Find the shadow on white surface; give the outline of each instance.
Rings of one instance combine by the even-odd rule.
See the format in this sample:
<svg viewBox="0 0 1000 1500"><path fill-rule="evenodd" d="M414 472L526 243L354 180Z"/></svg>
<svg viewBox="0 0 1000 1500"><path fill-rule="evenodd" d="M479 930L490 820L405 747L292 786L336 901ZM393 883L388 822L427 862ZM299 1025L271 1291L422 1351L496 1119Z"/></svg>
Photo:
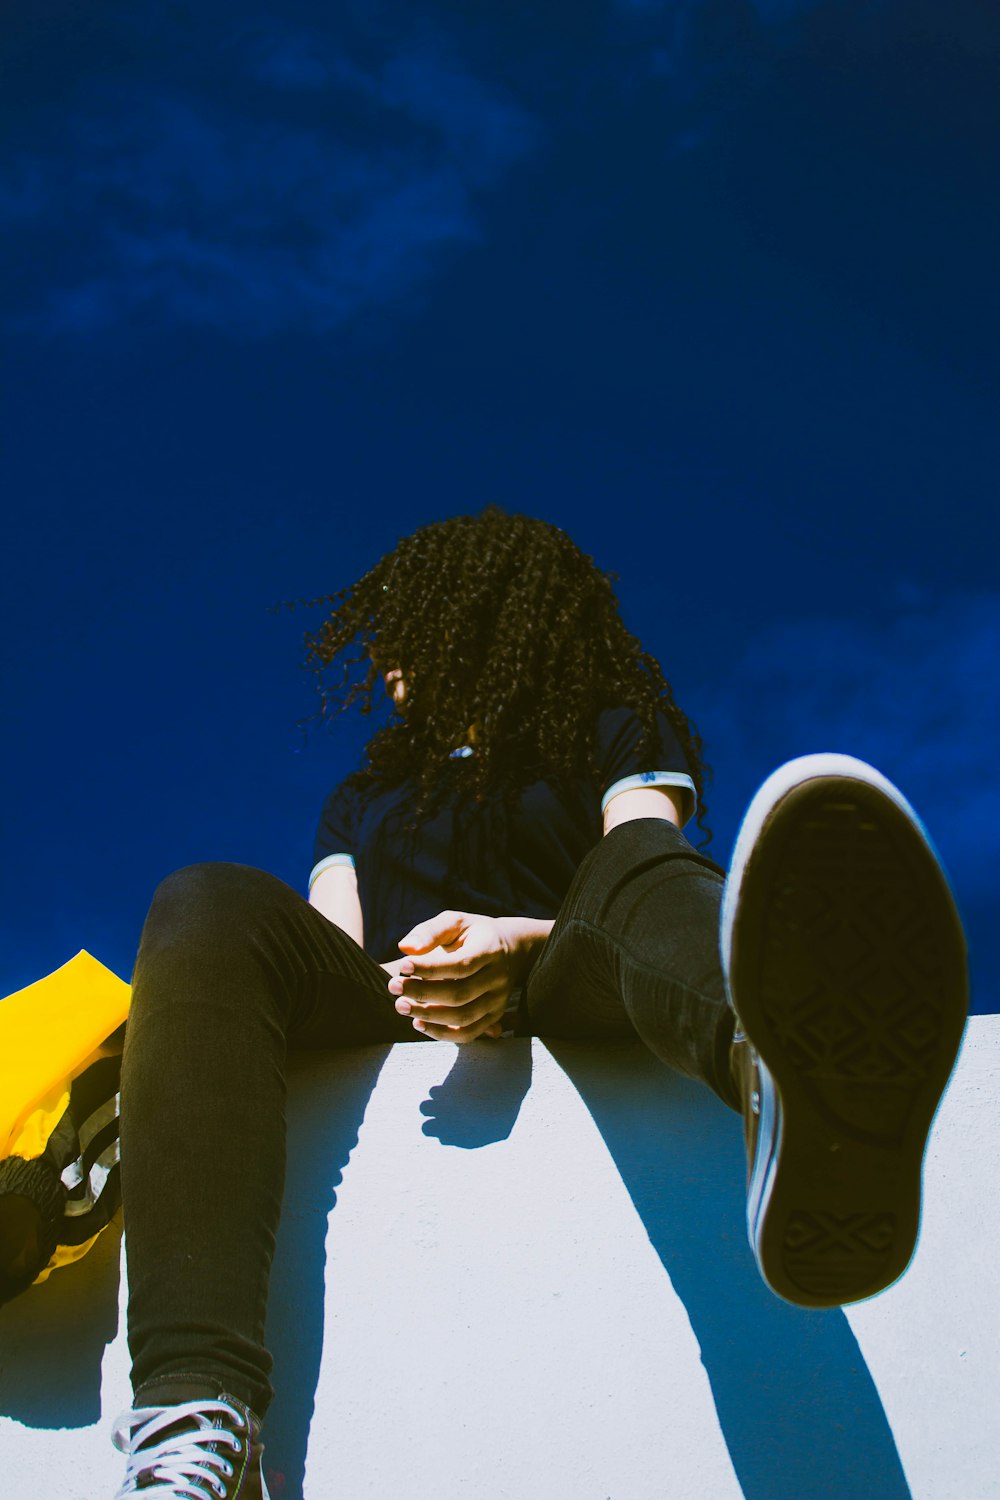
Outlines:
<svg viewBox="0 0 1000 1500"><path fill-rule="evenodd" d="M745 1500L841 1500L877 1494L881 1500L911 1500L884 1406L843 1311L808 1312L779 1301L761 1282L746 1241L742 1129L739 1119L701 1086L677 1077L636 1044L550 1043L547 1048L573 1083L600 1132L659 1259L687 1311L709 1380L724 1440ZM324 1325L326 1219L368 1100L388 1049L366 1049L366 1066L338 1090L335 1110L318 1095L292 1119L286 1207L274 1268L269 1333L277 1394L267 1422L268 1450L281 1500L302 1494L310 1423L323 1354L337 1358ZM451 1071L422 1103L423 1133L446 1145L472 1151L509 1138L531 1081L531 1046L525 1039L490 1047L457 1049ZM299 1064L307 1092L312 1059Z"/></svg>
<svg viewBox="0 0 1000 1500"><path fill-rule="evenodd" d="M267 1321L276 1395L264 1428L273 1500L393 1493L410 1500L661 1500L662 1495L725 1500L910 1500L911 1495L879 1390L844 1312L808 1312L785 1305L762 1286L745 1239L741 1121L702 1087L672 1074L640 1046L517 1040L466 1048L398 1045L292 1057L290 1062L289 1163ZM64 1500L113 1495L121 1467L108 1439L111 1419L128 1400L118 1229L112 1227L88 1256L0 1310L0 1435L12 1500L37 1496L39 1454L51 1463L46 1476ZM859 1307L881 1360L898 1341L895 1289ZM933 1324L936 1260L913 1282ZM477 1425L481 1386L493 1399L492 1424ZM456 1403L470 1402L476 1421L448 1421ZM925 1344L931 1372L949 1355Z"/></svg>
<svg viewBox="0 0 1000 1500"><path fill-rule="evenodd" d="M595 1054L595 1048L555 1041L549 1048L572 1080L601 1133L658 1256L688 1314L708 1376L721 1429L746 1500L771 1500L789 1495L801 1500L844 1500L848 1496L874 1495L883 1500L911 1500L883 1403L843 1310L815 1311L794 1307L770 1293L758 1274L745 1231L745 1161L741 1120L704 1089L675 1075L627 1045Z"/></svg>
<svg viewBox="0 0 1000 1500"><path fill-rule="evenodd" d="M83 1259L52 1273L47 1280L0 1308L0 1414L33 1429L82 1428L98 1422L101 1417L102 1364L107 1347L116 1338L119 1322L119 1277L121 1233L120 1212Z"/></svg>

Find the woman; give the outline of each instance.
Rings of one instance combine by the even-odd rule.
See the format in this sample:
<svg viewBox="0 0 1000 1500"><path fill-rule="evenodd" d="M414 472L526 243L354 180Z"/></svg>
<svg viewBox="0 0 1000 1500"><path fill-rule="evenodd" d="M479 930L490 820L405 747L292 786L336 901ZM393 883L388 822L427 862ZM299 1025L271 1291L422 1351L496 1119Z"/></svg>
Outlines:
<svg viewBox="0 0 1000 1500"><path fill-rule="evenodd" d="M370 740L366 764L332 792L320 821L308 903L272 875L242 866L205 864L175 873L157 890L141 940L124 1058L121 1123L135 1407L116 1423L115 1442L130 1455L122 1497L156 1483L156 1496L262 1496L260 1427L271 1395L262 1329L284 1172L284 1049L412 1040L472 1041L504 1034L640 1039L665 1063L703 1081L745 1121L749 1169L748 1230L763 1276L781 1296L810 1307L868 1297L902 1273L914 1248L925 1135L954 1060L966 1010L963 937L949 889L915 813L880 773L846 756L811 756L779 769L755 797L738 838L730 879L680 831L696 813L704 830L702 747L655 660L623 626L610 579L554 525L494 508L421 528L341 594L308 652L319 673L348 656L335 689L324 689L322 715L360 702L364 713L381 678L394 703L393 719ZM243 1165L255 1164L255 1192L246 1194ZM348 688L351 664L366 666L364 679Z"/></svg>

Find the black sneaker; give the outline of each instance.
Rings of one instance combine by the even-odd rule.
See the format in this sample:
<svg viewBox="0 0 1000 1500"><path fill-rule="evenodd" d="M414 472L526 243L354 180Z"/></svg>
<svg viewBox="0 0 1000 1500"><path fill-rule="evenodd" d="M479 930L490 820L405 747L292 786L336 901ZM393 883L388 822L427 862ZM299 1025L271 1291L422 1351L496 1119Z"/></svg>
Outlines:
<svg viewBox="0 0 1000 1500"><path fill-rule="evenodd" d="M260 1421L244 1403L223 1392L217 1399L205 1398L127 1410L120 1415L113 1427L112 1440L118 1449L129 1456L126 1477L114 1500L140 1495L147 1500L270 1500L261 1467Z"/></svg>
<svg viewBox="0 0 1000 1500"><path fill-rule="evenodd" d="M780 767L765 781L748 808L736 842L722 909L722 962L737 1023L732 1070L743 1099L748 1151L747 1231L762 1277L779 1296L803 1307L830 1307L870 1297L898 1279L912 1258L918 1232L922 1163L929 1129L955 1062L969 1006L964 933L946 877L922 822L900 792L878 771L854 757L829 753L801 757Z"/></svg>

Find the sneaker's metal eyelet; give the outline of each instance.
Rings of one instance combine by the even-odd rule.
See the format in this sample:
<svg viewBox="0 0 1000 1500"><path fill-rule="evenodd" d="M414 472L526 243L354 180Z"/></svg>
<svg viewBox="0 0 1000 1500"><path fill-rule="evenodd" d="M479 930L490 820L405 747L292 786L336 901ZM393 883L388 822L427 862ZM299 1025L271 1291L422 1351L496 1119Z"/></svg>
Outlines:
<svg viewBox="0 0 1000 1500"><path fill-rule="evenodd" d="M223 1473L228 1477L232 1477L234 1472L233 1466L227 1460L222 1460L220 1464Z"/></svg>
<svg viewBox="0 0 1000 1500"><path fill-rule="evenodd" d="M232 1442L234 1451L238 1456L242 1451L242 1444L240 1440L233 1435Z"/></svg>

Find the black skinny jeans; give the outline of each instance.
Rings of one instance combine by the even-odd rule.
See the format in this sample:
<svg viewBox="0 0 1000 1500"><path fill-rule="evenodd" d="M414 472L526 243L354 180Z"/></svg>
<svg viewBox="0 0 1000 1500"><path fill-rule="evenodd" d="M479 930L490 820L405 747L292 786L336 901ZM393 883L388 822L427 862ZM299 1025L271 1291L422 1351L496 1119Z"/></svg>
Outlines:
<svg viewBox="0 0 1000 1500"><path fill-rule="evenodd" d="M263 1341L267 1293L285 1176L285 1050L422 1040L408 1019L395 1012L386 972L349 937L276 877L247 866L205 863L169 875L156 892L139 945L123 1064L121 1114L123 1189L130 1294L128 1324L137 1405L168 1399L181 1382L227 1389L263 1416L271 1399L270 1358ZM718 922L724 873L663 819L642 819L616 826L584 859L524 987L517 1029L521 1034L601 1040L640 1037L666 1064L704 1081L735 1109L727 1059L733 1030L719 961Z"/></svg>

